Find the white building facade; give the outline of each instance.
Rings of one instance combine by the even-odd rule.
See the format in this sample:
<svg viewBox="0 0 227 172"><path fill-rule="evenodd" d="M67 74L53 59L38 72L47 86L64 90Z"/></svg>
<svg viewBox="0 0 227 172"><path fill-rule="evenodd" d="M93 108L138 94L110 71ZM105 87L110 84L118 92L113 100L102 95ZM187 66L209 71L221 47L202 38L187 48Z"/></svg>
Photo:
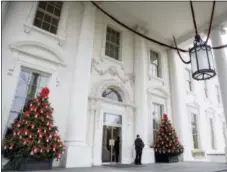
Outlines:
<svg viewBox="0 0 227 172"><path fill-rule="evenodd" d="M119 25L100 11L91 2L2 2L2 114L2 135L4 135L7 129L23 108L25 102L36 95L42 87L47 86L50 90L50 101L54 109L54 119L66 146L66 150L63 160L56 165L67 167L80 167L96 165L100 165L114 161L115 156L111 149L112 142L120 136L120 163L127 164L134 163L134 141L136 134L140 134L146 145L143 152L143 163L155 163L153 146L163 112L167 113L174 126L185 149L182 160L187 161L225 161L225 142L226 124L223 106L225 101L221 94L226 95L226 90L223 90L224 80L219 86L219 77L226 78L226 67L221 68L222 63L226 64L226 58L221 62L216 61L219 76L206 82L199 82L191 79L190 66L183 65L175 51L166 49L148 41ZM217 29L212 32L211 43L219 44L221 39L216 36L222 37ZM138 25L134 29L145 35L150 31Z"/></svg>

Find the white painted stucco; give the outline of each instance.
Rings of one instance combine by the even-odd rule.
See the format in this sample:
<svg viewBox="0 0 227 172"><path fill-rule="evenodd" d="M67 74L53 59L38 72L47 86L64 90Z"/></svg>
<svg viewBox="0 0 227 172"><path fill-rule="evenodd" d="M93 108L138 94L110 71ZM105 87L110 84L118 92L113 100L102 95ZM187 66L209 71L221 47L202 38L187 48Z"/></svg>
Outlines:
<svg viewBox="0 0 227 172"><path fill-rule="evenodd" d="M42 71L51 74L47 85L51 91L50 96L51 103L54 108L54 120L59 129L61 136L65 141L67 148L63 160L57 164L67 168L97 165L102 165L101 155L102 147L103 113L110 113L122 115L122 154L121 163L132 163L135 155L133 144L136 134L140 134L146 145L143 154L143 163L154 163L154 149L150 148L153 136L152 127L152 103L158 103L164 105L164 113L168 114L185 149L183 157L184 161L193 161L198 159L192 157L193 145L190 120L190 113L195 113L198 117L199 149L205 152L204 161L212 160L212 154L221 154L224 158L225 140L222 133L221 124L225 121L223 105L217 102L215 85L219 85L217 77L208 81L209 99L204 97L203 84L192 79L193 92L186 91L184 71L186 67L179 59L176 53L159 46L133 34L113 21L98 10L88 2L64 2L59 26L58 35L53 35L32 25L38 2L11 2L3 5L2 42L2 133L4 135L21 68L23 66ZM120 32L121 36L120 61L115 60L105 55L106 26L112 27ZM149 59L149 50L158 52L161 59L161 78L152 77ZM105 89L111 87L118 91L123 99L122 103L102 98L102 93ZM208 113L214 118L216 151L211 149L208 125ZM221 78L227 78L224 69L219 71ZM221 84L221 90L226 85L226 80ZM147 33L142 28L136 28L141 32ZM226 90L221 93L226 95Z"/></svg>

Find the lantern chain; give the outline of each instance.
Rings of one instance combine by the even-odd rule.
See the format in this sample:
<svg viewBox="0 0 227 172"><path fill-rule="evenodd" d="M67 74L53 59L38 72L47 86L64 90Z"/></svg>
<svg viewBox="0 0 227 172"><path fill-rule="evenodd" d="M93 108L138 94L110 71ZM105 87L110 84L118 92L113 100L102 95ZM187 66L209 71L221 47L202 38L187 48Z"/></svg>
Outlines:
<svg viewBox="0 0 227 172"><path fill-rule="evenodd" d="M208 41L210 36L211 28L213 20L214 13L215 5L215 0L213 3L211 16L210 19L209 27L206 41L205 40L205 45Z"/></svg>

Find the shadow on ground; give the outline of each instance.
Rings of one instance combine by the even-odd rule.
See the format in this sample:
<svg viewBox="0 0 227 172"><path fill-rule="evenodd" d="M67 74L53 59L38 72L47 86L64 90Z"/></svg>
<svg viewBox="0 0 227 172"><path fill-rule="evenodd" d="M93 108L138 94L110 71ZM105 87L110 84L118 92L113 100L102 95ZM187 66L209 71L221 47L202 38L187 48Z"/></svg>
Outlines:
<svg viewBox="0 0 227 172"><path fill-rule="evenodd" d="M201 162L181 162L177 163L171 163L167 164L162 163L156 164L145 164L140 166L132 164L127 164L107 165L97 167L83 168L70 168L66 169L60 168L56 168L52 170L44 171L38 171L41 172L138 172L136 171L145 172L227 172L227 164L225 163L221 163Z"/></svg>

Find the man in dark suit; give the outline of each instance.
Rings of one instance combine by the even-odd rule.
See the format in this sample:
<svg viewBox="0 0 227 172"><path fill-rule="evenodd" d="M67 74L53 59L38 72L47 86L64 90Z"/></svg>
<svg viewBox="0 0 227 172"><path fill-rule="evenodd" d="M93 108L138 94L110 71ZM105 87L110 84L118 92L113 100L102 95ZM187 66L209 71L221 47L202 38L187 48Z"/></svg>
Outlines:
<svg viewBox="0 0 227 172"><path fill-rule="evenodd" d="M120 146L120 137L117 137L117 139L115 143L114 150L115 148L115 161L118 162L119 162Z"/></svg>
<svg viewBox="0 0 227 172"><path fill-rule="evenodd" d="M142 153L144 147L144 143L142 139L141 139L139 135L137 135L137 139L136 137L134 144L135 144L136 157L135 158L135 164L138 165L138 164L141 165L141 161Z"/></svg>

